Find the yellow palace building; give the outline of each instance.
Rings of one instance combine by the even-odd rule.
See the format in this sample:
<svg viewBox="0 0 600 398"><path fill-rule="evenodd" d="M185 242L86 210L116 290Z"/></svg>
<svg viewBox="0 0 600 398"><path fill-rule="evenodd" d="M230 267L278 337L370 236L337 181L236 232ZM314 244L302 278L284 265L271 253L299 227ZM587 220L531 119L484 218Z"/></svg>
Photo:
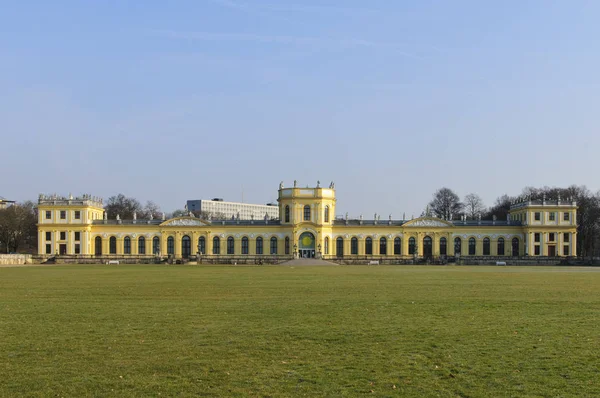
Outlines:
<svg viewBox="0 0 600 398"><path fill-rule="evenodd" d="M445 220L429 216L408 220L380 219L379 215L369 220L336 217L336 192L333 182L327 187L300 188L295 185L288 188L280 184L278 192L279 219L243 220L206 220L190 216L167 219L123 219L107 220L101 199L86 195L77 198L39 195L38 254L43 257L60 257L102 262L112 259L135 262L149 262L168 258L173 260L198 258L208 262L241 262L256 261L279 262L298 257L314 257L343 262L361 262L398 263L416 261L433 261L480 259L498 260L502 258L521 257L557 258L576 255L576 218L577 206L574 201L550 200L526 200L512 205L507 220Z"/></svg>

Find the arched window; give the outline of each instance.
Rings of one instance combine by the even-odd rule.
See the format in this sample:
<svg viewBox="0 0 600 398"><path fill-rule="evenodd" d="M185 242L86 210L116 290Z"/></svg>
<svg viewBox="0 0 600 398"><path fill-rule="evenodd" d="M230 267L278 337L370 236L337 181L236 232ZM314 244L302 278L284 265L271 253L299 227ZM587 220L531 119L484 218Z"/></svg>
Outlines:
<svg viewBox="0 0 600 398"><path fill-rule="evenodd" d="M272 237L270 240L270 254L274 255L277 254L278 250L277 245L278 244L277 239L276 237Z"/></svg>
<svg viewBox="0 0 600 398"><path fill-rule="evenodd" d="M433 253L432 242L432 238L429 236L425 236L423 240L423 255L426 257L431 257Z"/></svg>
<svg viewBox="0 0 600 398"><path fill-rule="evenodd" d="M146 242L144 237L142 236L141 235L138 239L138 254L143 255L147 254L146 253Z"/></svg>
<svg viewBox="0 0 600 398"><path fill-rule="evenodd" d="M441 238L440 239L439 247L440 251L440 255L444 255L443 256L447 255L447 240L445 237L443 237Z"/></svg>
<svg viewBox="0 0 600 398"><path fill-rule="evenodd" d="M469 255L475 255L476 253L476 241L474 237L470 237L468 242L469 246Z"/></svg>
<svg viewBox="0 0 600 398"><path fill-rule="evenodd" d="M117 246L116 237L112 236L111 236L109 240L109 253L112 254L116 254L117 252Z"/></svg>
<svg viewBox="0 0 600 398"><path fill-rule="evenodd" d="M311 210L309 205L305 205L304 208L304 221L310 221L311 217Z"/></svg>
<svg viewBox="0 0 600 398"><path fill-rule="evenodd" d="M242 244L241 249L241 254L245 254L245 255L249 254L249 242L248 238L244 236L241 243Z"/></svg>
<svg viewBox="0 0 600 398"><path fill-rule="evenodd" d="M462 242L461 238L457 237L454 240L454 255L461 255L462 251Z"/></svg>
<svg viewBox="0 0 600 398"><path fill-rule="evenodd" d="M325 206L324 215L324 222L328 223L329 221L329 206Z"/></svg>
<svg viewBox="0 0 600 398"><path fill-rule="evenodd" d="M290 222L290 209L289 205L286 205L285 208L285 221L286 223Z"/></svg>
<svg viewBox="0 0 600 398"><path fill-rule="evenodd" d="M188 258L191 254L191 239L188 235L184 235L182 238L182 257L184 258Z"/></svg>
<svg viewBox="0 0 600 398"><path fill-rule="evenodd" d="M204 236L200 236L198 240L198 250L200 254L205 254L206 252L206 248L205 250L206 244L206 240Z"/></svg>
<svg viewBox="0 0 600 398"><path fill-rule="evenodd" d="M398 237L397 236L394 240L394 255L401 255L401 239Z"/></svg>
<svg viewBox="0 0 600 398"><path fill-rule="evenodd" d="M324 254L329 254L329 239L327 236L324 241Z"/></svg>
<svg viewBox="0 0 600 398"><path fill-rule="evenodd" d="M124 239L124 254L131 254L131 238L128 236L127 235Z"/></svg>
<svg viewBox="0 0 600 398"><path fill-rule="evenodd" d="M371 237L367 237L365 241L365 254L368 255L372 255L372 241Z"/></svg>
<svg viewBox="0 0 600 398"><path fill-rule="evenodd" d="M336 240L336 256L341 257L343 256L344 252L344 241L342 237L338 237Z"/></svg>
<svg viewBox="0 0 600 398"><path fill-rule="evenodd" d="M170 255L174 255L174 238L171 236L169 236L167 240L167 254Z"/></svg>
<svg viewBox="0 0 600 398"><path fill-rule="evenodd" d="M380 239L379 246L379 254L382 255L387 255L387 241L385 237L381 237Z"/></svg>
<svg viewBox="0 0 600 398"><path fill-rule="evenodd" d="M290 241L289 237L286 236L285 239L285 254L288 255L290 254Z"/></svg>
<svg viewBox="0 0 600 398"><path fill-rule="evenodd" d="M410 237L412 238L409 238L409 255L413 255L415 254L416 246L416 241L414 237Z"/></svg>
<svg viewBox="0 0 600 398"><path fill-rule="evenodd" d="M352 237L351 240L351 254L353 255L357 255L358 253L358 241L356 237Z"/></svg>
<svg viewBox="0 0 600 398"><path fill-rule="evenodd" d="M504 238L500 237L497 242L497 255L500 256L504 256L505 254L505 242Z"/></svg>
<svg viewBox="0 0 600 398"><path fill-rule="evenodd" d="M230 235L227 239L227 254L234 254L234 238L231 236Z"/></svg>
<svg viewBox="0 0 600 398"><path fill-rule="evenodd" d="M490 240L487 236L483 241L483 255L490 255Z"/></svg>
<svg viewBox="0 0 600 398"><path fill-rule="evenodd" d="M213 239L213 254L217 255L220 254L220 238L217 236L216 235Z"/></svg>
<svg viewBox="0 0 600 398"><path fill-rule="evenodd" d="M513 238L512 241L512 256L519 256L519 239L517 238Z"/></svg>
<svg viewBox="0 0 600 398"><path fill-rule="evenodd" d="M262 255L263 253L263 238L261 237L257 237L256 242L256 254L258 255Z"/></svg>
<svg viewBox="0 0 600 398"><path fill-rule="evenodd" d="M98 235L95 239L95 255L102 255L102 238L99 236Z"/></svg>
<svg viewBox="0 0 600 398"><path fill-rule="evenodd" d="M160 252L160 238L156 236L153 239L152 243L153 247L152 249L154 255L158 255Z"/></svg>

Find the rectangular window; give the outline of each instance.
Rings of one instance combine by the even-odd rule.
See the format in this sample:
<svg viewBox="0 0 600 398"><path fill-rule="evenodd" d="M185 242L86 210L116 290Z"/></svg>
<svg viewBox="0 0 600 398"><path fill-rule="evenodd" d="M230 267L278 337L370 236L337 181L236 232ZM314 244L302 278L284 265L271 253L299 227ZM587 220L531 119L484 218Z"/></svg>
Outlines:
<svg viewBox="0 0 600 398"><path fill-rule="evenodd" d="M534 236L534 241L536 242L540 242L540 233L535 233Z"/></svg>
<svg viewBox="0 0 600 398"><path fill-rule="evenodd" d="M568 212L564 212L563 219L565 221L569 221L570 219L570 213Z"/></svg>
<svg viewBox="0 0 600 398"><path fill-rule="evenodd" d="M534 218L535 216L535 221L540 221L541 219L541 213L539 212L535 212Z"/></svg>
<svg viewBox="0 0 600 398"><path fill-rule="evenodd" d="M47 219L51 219L51 211L46 211L45 214L45 218Z"/></svg>
<svg viewBox="0 0 600 398"><path fill-rule="evenodd" d="M74 253L76 254L80 254L80 244L75 244L74 247Z"/></svg>
<svg viewBox="0 0 600 398"><path fill-rule="evenodd" d="M80 241L80 237L81 233L79 232L74 232L74 240L76 241Z"/></svg>
<svg viewBox="0 0 600 398"><path fill-rule="evenodd" d="M534 254L539 256L540 254L540 245L535 245L534 247L535 249Z"/></svg>
<svg viewBox="0 0 600 398"><path fill-rule="evenodd" d="M74 219L80 219L81 217L81 212L79 211L75 211L74 214Z"/></svg>
<svg viewBox="0 0 600 398"><path fill-rule="evenodd" d="M555 221L556 215L556 213L554 212L550 212L549 215L549 221Z"/></svg>
<svg viewBox="0 0 600 398"><path fill-rule="evenodd" d="M46 232L45 235L45 239L46 241L50 241L52 240L51 233L52 232Z"/></svg>
<svg viewBox="0 0 600 398"><path fill-rule="evenodd" d="M563 235L563 239L565 243L568 243L570 240L570 234L568 233L564 233Z"/></svg>
<svg viewBox="0 0 600 398"><path fill-rule="evenodd" d="M563 248L563 254L564 256L568 256L570 255L569 250L569 245L564 245Z"/></svg>
<svg viewBox="0 0 600 398"><path fill-rule="evenodd" d="M66 219L66 211L62 210L60 212L60 219Z"/></svg>
<svg viewBox="0 0 600 398"><path fill-rule="evenodd" d="M66 240L66 232L60 232L60 240L64 240L62 241Z"/></svg>
<svg viewBox="0 0 600 398"><path fill-rule="evenodd" d="M46 244L46 254L51 254L51 244Z"/></svg>
<svg viewBox="0 0 600 398"><path fill-rule="evenodd" d="M550 242L554 242L555 240L555 233L549 233L549 240Z"/></svg>

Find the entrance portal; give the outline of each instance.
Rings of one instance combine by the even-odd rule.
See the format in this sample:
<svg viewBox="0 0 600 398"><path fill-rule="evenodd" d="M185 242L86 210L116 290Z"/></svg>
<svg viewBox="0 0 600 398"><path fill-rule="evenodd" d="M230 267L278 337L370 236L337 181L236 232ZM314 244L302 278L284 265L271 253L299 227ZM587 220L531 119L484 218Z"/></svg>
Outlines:
<svg viewBox="0 0 600 398"><path fill-rule="evenodd" d="M300 258L315 258L315 238L313 234L309 232L305 232L300 235L298 242L298 252Z"/></svg>

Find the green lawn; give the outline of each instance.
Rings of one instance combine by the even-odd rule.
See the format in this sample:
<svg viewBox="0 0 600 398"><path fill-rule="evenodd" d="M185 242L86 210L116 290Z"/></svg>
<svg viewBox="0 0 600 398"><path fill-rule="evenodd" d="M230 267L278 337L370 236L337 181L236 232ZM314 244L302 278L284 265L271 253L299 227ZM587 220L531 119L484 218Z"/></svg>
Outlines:
<svg viewBox="0 0 600 398"><path fill-rule="evenodd" d="M600 269L535 267L407 267L401 266L295 267L125 266L59 266L0 268L0 396L346 396L537 397L600 396Z"/></svg>

